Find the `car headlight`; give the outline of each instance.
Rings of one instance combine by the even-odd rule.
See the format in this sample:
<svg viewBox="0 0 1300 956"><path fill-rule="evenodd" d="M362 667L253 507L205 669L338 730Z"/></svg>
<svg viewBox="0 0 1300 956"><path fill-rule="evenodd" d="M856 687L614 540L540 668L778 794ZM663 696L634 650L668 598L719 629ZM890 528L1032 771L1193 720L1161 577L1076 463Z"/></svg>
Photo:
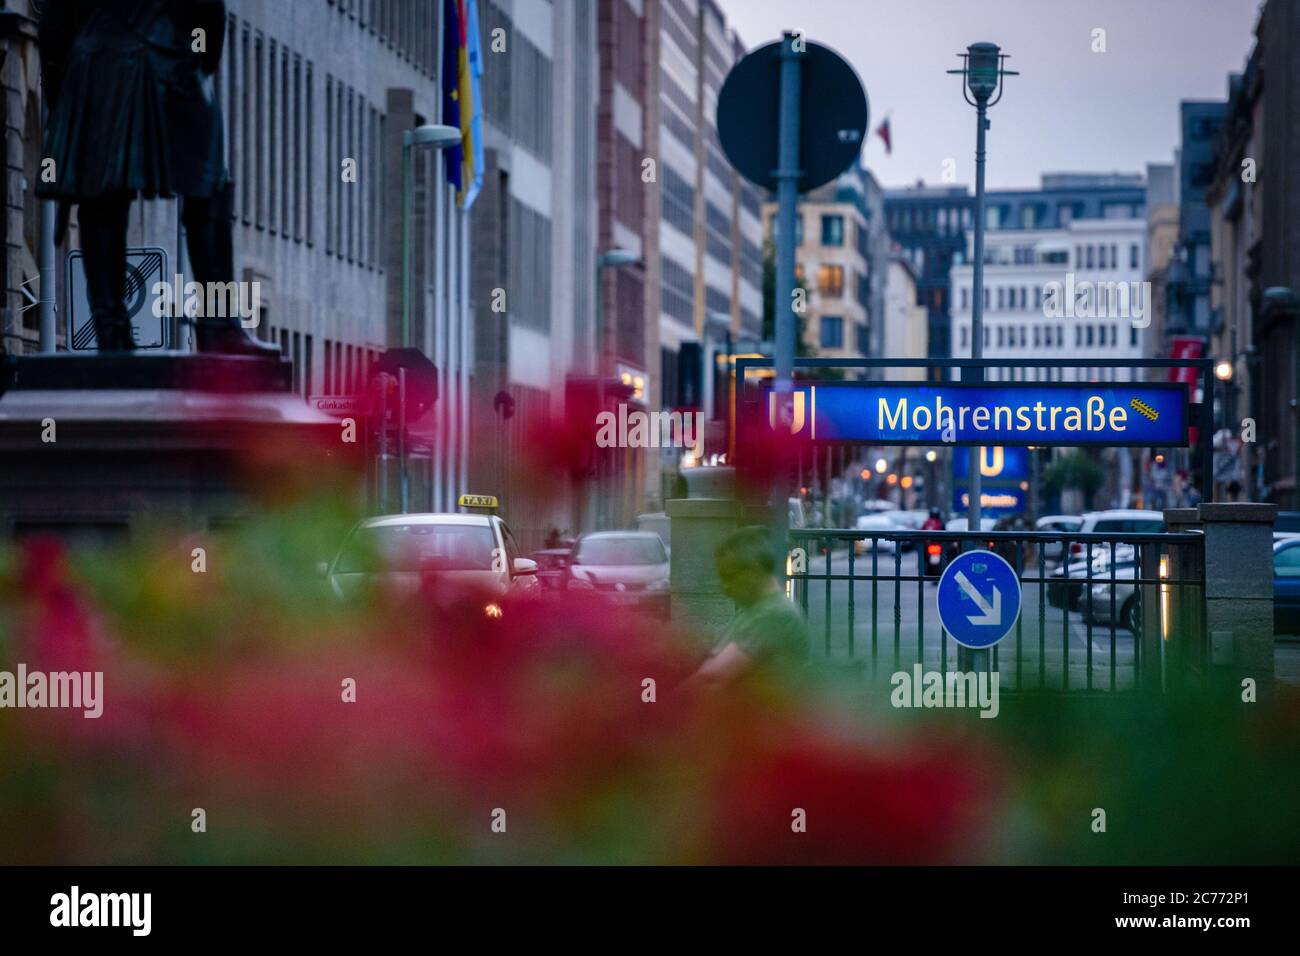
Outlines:
<svg viewBox="0 0 1300 956"><path fill-rule="evenodd" d="M670 578L663 578L658 580L650 582L647 586L647 591L660 592L668 590L670 586Z"/></svg>

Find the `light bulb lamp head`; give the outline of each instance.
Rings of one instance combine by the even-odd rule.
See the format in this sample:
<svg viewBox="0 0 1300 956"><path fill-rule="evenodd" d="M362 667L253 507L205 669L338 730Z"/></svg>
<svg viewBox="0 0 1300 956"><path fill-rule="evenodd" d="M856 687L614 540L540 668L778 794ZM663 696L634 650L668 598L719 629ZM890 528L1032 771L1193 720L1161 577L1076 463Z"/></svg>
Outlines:
<svg viewBox="0 0 1300 956"><path fill-rule="evenodd" d="M1002 97L1004 77L1018 75L1016 71L1005 70L1004 62L1009 56L1002 53L996 44L989 42L978 42L970 45L965 53L958 54L964 62L961 69L946 72L963 76L963 95L969 105L989 107L995 105Z"/></svg>

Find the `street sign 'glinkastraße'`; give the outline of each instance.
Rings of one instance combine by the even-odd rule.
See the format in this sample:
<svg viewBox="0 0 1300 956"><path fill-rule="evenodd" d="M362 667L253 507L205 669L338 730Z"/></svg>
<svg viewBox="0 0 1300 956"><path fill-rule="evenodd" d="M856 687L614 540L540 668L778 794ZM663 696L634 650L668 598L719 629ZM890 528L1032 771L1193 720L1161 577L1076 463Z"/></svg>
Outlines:
<svg viewBox="0 0 1300 956"><path fill-rule="evenodd" d="M369 399L365 396L332 395L334 396L310 396L307 403L315 410L324 414L342 417L367 415L369 411Z"/></svg>
<svg viewBox="0 0 1300 956"><path fill-rule="evenodd" d="M1188 445L1187 386L1164 383L1058 383L936 384L861 382L802 385L795 390L791 433L814 442L860 442L885 445L911 444L1176 447ZM770 427L775 427L772 392L765 399Z"/></svg>

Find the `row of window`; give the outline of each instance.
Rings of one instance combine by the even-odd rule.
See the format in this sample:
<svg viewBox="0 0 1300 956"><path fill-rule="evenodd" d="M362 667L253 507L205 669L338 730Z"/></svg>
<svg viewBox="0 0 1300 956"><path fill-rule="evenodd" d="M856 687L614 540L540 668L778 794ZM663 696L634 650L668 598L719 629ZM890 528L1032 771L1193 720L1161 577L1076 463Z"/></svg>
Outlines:
<svg viewBox="0 0 1300 956"><path fill-rule="evenodd" d="M228 41L218 81L227 135L227 164L234 182L233 213L243 224L312 247L318 239L315 204L307 188L324 173L324 243L327 254L382 272L381 237L383 233L382 150L386 119L382 111L353 88L327 73L322 90L317 88L314 64L293 49L232 16L228 25ZM314 141L319 119L323 120L324 154L319 159Z"/></svg>
<svg viewBox="0 0 1300 956"><path fill-rule="evenodd" d="M966 207L925 206L904 205L887 207L886 217L889 230L893 233L910 233L933 232L943 235L957 235L971 228L971 209Z"/></svg>
<svg viewBox="0 0 1300 956"><path fill-rule="evenodd" d="M846 225L845 218L842 214L821 214L820 219L820 244L824 246L841 247L845 245L847 231L852 231L852 223ZM804 239L804 217L796 214L795 225L796 246L802 246ZM778 219L774 216L772 220L772 233L774 242L778 231ZM862 249L862 242L858 241L858 247ZM860 228L857 233L863 234Z"/></svg>
<svg viewBox="0 0 1300 956"><path fill-rule="evenodd" d="M365 386L369 369L379 354L377 350L330 339L322 339L323 377L319 383L314 381L315 361L315 340L312 334L262 323L257 330L262 340L279 346L282 356L292 362L292 390L305 398L317 393L328 395L349 395L359 393Z"/></svg>
<svg viewBox="0 0 1300 956"><path fill-rule="evenodd" d="M837 315L822 315L819 320L819 344L822 349L841 349L845 347L845 317ZM867 324L858 324L853 326L855 335L855 346L858 353L864 356L869 355L869 332Z"/></svg>
<svg viewBox="0 0 1300 956"><path fill-rule="evenodd" d="M341 14L353 18L362 29L366 28L376 34L402 57L426 74L432 76L436 67L438 52L438 11L436 6L423 0L329 0L330 4L336 6Z"/></svg>
<svg viewBox="0 0 1300 956"><path fill-rule="evenodd" d="M1065 323L1050 324L983 325L984 347L1019 348L1034 348L1064 348L1066 344ZM1120 333L1118 323L1082 323L1074 326L1073 347L1117 347ZM960 347L963 351L970 348L970 325L961 325L960 330ZM1129 346L1136 347L1139 343L1138 327L1129 326Z"/></svg>
<svg viewBox="0 0 1300 956"><path fill-rule="evenodd" d="M1099 283L1075 289L1075 314L1094 311L1094 294L1096 313L1101 316L1110 315L1117 317L1125 311L1142 307L1141 283ZM1000 311L1030 311L1029 288L1024 286L999 286L994 289L984 288L984 310L995 308ZM1064 312L1064 304L1058 305L1055 300L1057 293L1055 288L1045 292L1044 286L1035 286L1033 290L1033 312L1052 311L1059 308ZM960 310L965 312L971 309L971 287L961 287L960 292Z"/></svg>
<svg viewBox="0 0 1300 956"><path fill-rule="evenodd" d="M1113 270L1120 268L1118 250L1116 243L1108 244L1083 244L1075 246L1075 269L1085 269ZM1132 242L1129 247L1129 268L1135 270L1140 267L1140 249L1138 244Z"/></svg>

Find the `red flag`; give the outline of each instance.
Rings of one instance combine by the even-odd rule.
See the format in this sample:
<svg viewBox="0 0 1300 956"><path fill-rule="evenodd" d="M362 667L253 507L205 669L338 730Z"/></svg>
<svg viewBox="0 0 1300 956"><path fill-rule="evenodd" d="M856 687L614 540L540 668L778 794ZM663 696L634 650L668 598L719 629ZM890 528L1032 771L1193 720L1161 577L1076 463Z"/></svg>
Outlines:
<svg viewBox="0 0 1300 956"><path fill-rule="evenodd" d="M892 150L890 129L888 116L886 117L874 132L883 140L887 154L892 154Z"/></svg>

